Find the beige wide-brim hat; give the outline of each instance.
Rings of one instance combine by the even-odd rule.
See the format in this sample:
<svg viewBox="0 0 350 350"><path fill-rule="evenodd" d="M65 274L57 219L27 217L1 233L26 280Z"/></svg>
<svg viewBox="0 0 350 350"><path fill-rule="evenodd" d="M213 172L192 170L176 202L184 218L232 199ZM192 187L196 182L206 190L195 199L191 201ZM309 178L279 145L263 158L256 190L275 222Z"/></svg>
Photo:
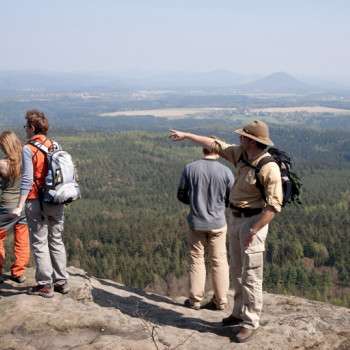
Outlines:
<svg viewBox="0 0 350 350"><path fill-rule="evenodd" d="M274 145L272 141L269 136L269 129L266 123L263 122L258 120L256 120L241 128L234 131L234 132L240 135L247 137L265 145L269 146L273 146Z"/></svg>

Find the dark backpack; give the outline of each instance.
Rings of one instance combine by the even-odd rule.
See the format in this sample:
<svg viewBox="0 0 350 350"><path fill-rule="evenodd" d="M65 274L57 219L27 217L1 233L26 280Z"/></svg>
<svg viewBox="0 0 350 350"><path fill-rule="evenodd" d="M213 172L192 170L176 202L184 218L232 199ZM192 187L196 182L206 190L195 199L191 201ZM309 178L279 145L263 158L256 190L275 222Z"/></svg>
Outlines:
<svg viewBox="0 0 350 350"><path fill-rule="evenodd" d="M266 164L270 162L275 162L279 166L281 174L282 185L283 193L283 200L282 207L289 203L301 204L300 197L301 192L300 191L302 184L301 180L297 174L291 171L292 163L291 159L287 153L276 148L268 148L268 152L272 155L263 158L258 162L257 166L254 166L247 161L242 157L240 159L242 162L255 170L256 184L257 187L260 191L266 203L266 197L264 187L261 183L258 175L262 167Z"/></svg>

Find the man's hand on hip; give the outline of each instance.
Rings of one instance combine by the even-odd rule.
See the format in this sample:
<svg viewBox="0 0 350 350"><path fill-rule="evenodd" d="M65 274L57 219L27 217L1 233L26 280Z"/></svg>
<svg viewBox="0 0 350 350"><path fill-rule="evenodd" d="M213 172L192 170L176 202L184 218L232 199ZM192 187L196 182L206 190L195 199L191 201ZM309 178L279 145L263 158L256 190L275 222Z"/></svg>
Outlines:
<svg viewBox="0 0 350 350"><path fill-rule="evenodd" d="M254 238L254 237L257 233L256 229L250 228L249 233L246 238L245 242L244 243L244 247L247 249L252 242Z"/></svg>

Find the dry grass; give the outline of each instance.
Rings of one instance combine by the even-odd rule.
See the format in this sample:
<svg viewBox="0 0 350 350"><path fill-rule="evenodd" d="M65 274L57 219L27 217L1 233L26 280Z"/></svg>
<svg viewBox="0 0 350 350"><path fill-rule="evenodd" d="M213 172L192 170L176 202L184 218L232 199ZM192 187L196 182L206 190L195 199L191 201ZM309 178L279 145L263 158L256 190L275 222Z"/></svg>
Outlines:
<svg viewBox="0 0 350 350"><path fill-rule="evenodd" d="M166 118L185 118L186 116L200 114L206 114L214 112L226 111L226 110L234 112L235 108L217 108L211 107L209 108L168 108L160 109L140 110L118 111L115 112L101 113L100 116L107 117L130 116L150 116Z"/></svg>
<svg viewBox="0 0 350 350"><path fill-rule="evenodd" d="M323 113L340 114L349 114L350 116L350 110L344 109L334 108L319 106L301 106L299 107L279 107L261 108L251 109L250 112L255 112L255 113L259 112L274 113L292 113L299 112L314 113L319 114Z"/></svg>

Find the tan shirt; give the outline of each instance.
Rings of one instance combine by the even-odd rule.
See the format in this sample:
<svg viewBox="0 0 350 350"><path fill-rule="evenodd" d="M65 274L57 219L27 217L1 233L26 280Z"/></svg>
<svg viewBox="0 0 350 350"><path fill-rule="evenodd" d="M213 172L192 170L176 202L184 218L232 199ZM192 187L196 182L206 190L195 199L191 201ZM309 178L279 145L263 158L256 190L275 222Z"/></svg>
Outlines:
<svg viewBox="0 0 350 350"><path fill-rule="evenodd" d="M236 168L236 173L235 182L230 193L230 202L235 206L243 208L261 208L267 205L273 207L277 212L281 211L283 196L281 176L279 166L273 162L269 162L262 167L259 173L259 178L265 189L266 203L263 198L260 191L256 185L255 170L239 160L241 156L247 158L240 146L228 144L220 140L216 139L213 147L220 155L222 157L233 164ZM255 159L248 162L254 166L257 166L258 162L264 157L271 156L267 151L262 151Z"/></svg>

